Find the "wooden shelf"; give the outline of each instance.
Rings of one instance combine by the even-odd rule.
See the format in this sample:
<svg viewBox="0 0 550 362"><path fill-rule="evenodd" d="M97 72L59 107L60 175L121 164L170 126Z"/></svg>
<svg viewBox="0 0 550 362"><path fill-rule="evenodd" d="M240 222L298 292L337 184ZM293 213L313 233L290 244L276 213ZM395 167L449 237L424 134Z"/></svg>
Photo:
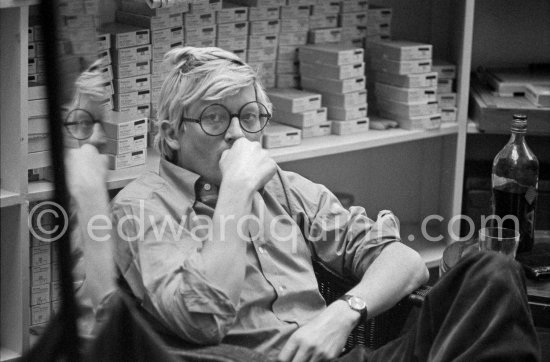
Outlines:
<svg viewBox="0 0 550 362"><path fill-rule="evenodd" d="M2 208L15 205L19 203L21 199L20 194L9 191L2 189L0 189L0 208Z"/></svg>
<svg viewBox="0 0 550 362"><path fill-rule="evenodd" d="M384 146L401 143L459 133L457 123L444 123L440 129L436 130L414 130L412 131L400 129L382 130L370 130L364 133L351 135L340 136L334 135L304 139L300 145L289 147L269 150L270 155L277 162L287 162L353 151Z"/></svg>

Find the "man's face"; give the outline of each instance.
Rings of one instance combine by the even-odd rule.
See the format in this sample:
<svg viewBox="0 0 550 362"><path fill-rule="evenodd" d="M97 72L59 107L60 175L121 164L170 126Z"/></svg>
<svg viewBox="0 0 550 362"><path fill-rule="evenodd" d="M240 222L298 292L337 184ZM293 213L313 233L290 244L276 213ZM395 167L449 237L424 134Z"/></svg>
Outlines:
<svg viewBox="0 0 550 362"><path fill-rule="evenodd" d="M219 164L220 157L225 150L229 149L236 140L242 137L246 137L249 141L255 141L259 142L261 137L262 132L254 133L249 133L244 131L241 127L238 119L235 117L231 120L229 128L226 133L218 136L211 136L204 133L199 124L190 122L183 122L178 135L179 139L180 149L178 153L178 166L191 170L202 176L207 180L217 185L221 184L222 176ZM242 106L249 102L256 100L253 86L249 86L240 90L237 94L215 101L200 101L190 106L188 112L183 115L187 118L193 118L198 119L203 109L208 106L215 103L224 105L232 114L237 114Z"/></svg>
<svg viewBox="0 0 550 362"><path fill-rule="evenodd" d="M93 123L93 128L90 133L90 136L84 139L76 139L68 134L68 139L69 147L76 148L80 147L85 144L89 144L93 145L101 152L105 146L106 140L106 136L101 122ZM76 109L77 108L82 109L90 113L94 120L98 120L102 121L104 117L104 110L102 106L102 102L94 100L85 94L80 96ZM86 113L76 113L82 116ZM71 121L79 121L76 119L71 119Z"/></svg>

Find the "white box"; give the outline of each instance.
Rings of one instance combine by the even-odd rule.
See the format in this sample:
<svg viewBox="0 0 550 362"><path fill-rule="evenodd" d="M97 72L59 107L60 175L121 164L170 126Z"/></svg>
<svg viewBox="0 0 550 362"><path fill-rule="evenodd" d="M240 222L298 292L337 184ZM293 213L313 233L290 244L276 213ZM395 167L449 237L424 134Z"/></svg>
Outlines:
<svg viewBox="0 0 550 362"><path fill-rule="evenodd" d="M280 20L280 29L281 33L292 32L290 33L297 32L304 32L309 30L309 16L304 18L286 18Z"/></svg>
<svg viewBox="0 0 550 362"><path fill-rule="evenodd" d="M368 23L367 28L367 34L368 38L369 36L380 35L391 36L391 24L389 23Z"/></svg>
<svg viewBox="0 0 550 362"><path fill-rule="evenodd" d="M114 77L113 76L112 66L110 65L106 65L102 67L97 70L101 73L102 73L102 76L105 81L112 81Z"/></svg>
<svg viewBox="0 0 550 362"><path fill-rule="evenodd" d="M211 40L216 41L217 27L218 26L215 25L211 26L191 28L185 28L185 36L186 42L189 42L205 40Z"/></svg>
<svg viewBox="0 0 550 362"><path fill-rule="evenodd" d="M147 148L147 144L146 135L142 134L136 136L118 139L106 138L105 152L111 154L123 154L141 150Z"/></svg>
<svg viewBox="0 0 550 362"><path fill-rule="evenodd" d="M313 29L334 28L338 27L338 16L335 14L320 14L316 15L311 15L309 18L309 28L313 30Z"/></svg>
<svg viewBox="0 0 550 362"><path fill-rule="evenodd" d="M452 79L456 78L456 65L446 61L438 59L433 59L432 70L438 73L438 78L441 79Z"/></svg>
<svg viewBox="0 0 550 362"><path fill-rule="evenodd" d="M29 42L28 47L28 58L32 58L43 57L44 55L45 43L43 42Z"/></svg>
<svg viewBox="0 0 550 362"><path fill-rule="evenodd" d="M248 37L248 21L240 22L226 23L220 24L217 26L218 38L237 37Z"/></svg>
<svg viewBox="0 0 550 362"><path fill-rule="evenodd" d="M182 26L178 26L180 27L175 27L155 30L151 32L151 41L153 50L157 44L164 44L168 43L168 44L184 40L184 31Z"/></svg>
<svg viewBox="0 0 550 362"><path fill-rule="evenodd" d="M48 133L41 134L28 134L28 153L31 153L47 151L51 149L51 143L50 138Z"/></svg>
<svg viewBox="0 0 550 362"><path fill-rule="evenodd" d="M189 5L189 12L192 13L203 13L211 11L217 11L222 9L222 0L193 0Z"/></svg>
<svg viewBox="0 0 550 362"><path fill-rule="evenodd" d="M335 66L337 65L356 64L364 61L364 51L360 48L352 48L344 44L322 44L318 45L308 45L300 48L300 61L312 64L326 64Z"/></svg>
<svg viewBox="0 0 550 362"><path fill-rule="evenodd" d="M300 75L294 74L276 74L276 87L279 88L298 88L300 85Z"/></svg>
<svg viewBox="0 0 550 362"><path fill-rule="evenodd" d="M396 74L381 72L376 72L374 75L377 82L385 83L399 87L410 88L416 88L433 87L438 85L437 72L432 72L420 74L400 75Z"/></svg>
<svg viewBox="0 0 550 362"><path fill-rule="evenodd" d="M144 60L146 61L128 63L116 64L112 65L113 73L115 78L121 78L134 77L151 73L150 60Z"/></svg>
<svg viewBox="0 0 550 362"><path fill-rule="evenodd" d="M317 1L317 3L312 6L311 11L311 15L327 15L332 14L330 15L338 14L340 11L340 1L335 1L319 0L321 1Z"/></svg>
<svg viewBox="0 0 550 362"><path fill-rule="evenodd" d="M113 139L118 139L136 136L146 134L147 128L148 117L141 117L134 114L127 114L119 112L111 112L106 115L103 125L106 136Z"/></svg>
<svg viewBox="0 0 550 362"><path fill-rule="evenodd" d="M30 308L30 325L32 326L45 323L49 321L51 316L51 308L50 303L46 303L42 304L36 305Z"/></svg>
<svg viewBox="0 0 550 362"><path fill-rule="evenodd" d="M181 13L171 14L165 14L154 16L141 15L117 10L115 14L115 18L117 22L122 23L138 26L150 29L150 31L154 31L160 29L170 28L175 27L183 27L183 18Z"/></svg>
<svg viewBox="0 0 550 362"><path fill-rule="evenodd" d="M113 61L115 64L132 63L139 62L148 61L152 59L152 55L151 44L119 49L113 49Z"/></svg>
<svg viewBox="0 0 550 362"><path fill-rule="evenodd" d="M47 265L43 265L34 267L31 268L31 286L33 287L41 285L48 284L51 282L51 266L52 265L48 264Z"/></svg>
<svg viewBox="0 0 550 362"><path fill-rule="evenodd" d="M197 39L187 40L186 42L186 46L203 47L212 47L216 46L216 41L215 36L214 38L208 39Z"/></svg>
<svg viewBox="0 0 550 362"><path fill-rule="evenodd" d="M308 33L306 30L305 32L291 33L283 33L279 34L279 45L303 45L307 44Z"/></svg>
<svg viewBox="0 0 550 362"><path fill-rule="evenodd" d="M46 283L48 284L44 284L31 287L30 304L32 306L40 304L48 303L51 301L50 298L50 283Z"/></svg>
<svg viewBox="0 0 550 362"><path fill-rule="evenodd" d="M47 265L51 264L51 245L43 245L45 246L34 247L30 249L31 255L31 267L35 267Z"/></svg>
<svg viewBox="0 0 550 362"><path fill-rule="evenodd" d="M28 77L28 84L37 85L45 84L45 74L43 73L41 74L29 74Z"/></svg>
<svg viewBox="0 0 550 362"><path fill-rule="evenodd" d="M247 49L248 47L248 37L244 36L245 37L241 36L242 37L225 37L227 38L222 37L218 37L216 42L216 46L223 49L227 50L234 49Z"/></svg>
<svg viewBox="0 0 550 362"><path fill-rule="evenodd" d="M364 38L367 36L367 28L364 26L354 26L352 27L343 27L342 30L342 40L345 41L358 42L358 44L354 46L359 47L363 47Z"/></svg>
<svg viewBox="0 0 550 362"><path fill-rule="evenodd" d="M144 104L151 104L151 93L150 89L145 90L125 93L115 93L113 97L113 109L120 112L120 109L125 108L131 107Z"/></svg>
<svg viewBox="0 0 550 362"><path fill-rule="evenodd" d="M330 121L325 121L325 122L307 127L302 128L302 138L309 138L313 137L326 136L331 134L331 130L332 122Z"/></svg>
<svg viewBox="0 0 550 362"><path fill-rule="evenodd" d="M140 150L124 154L113 155L111 154L107 154L109 165L109 170L116 170L124 168L132 167L136 166L145 165L146 159L147 149L142 149L144 150Z"/></svg>
<svg viewBox="0 0 550 362"><path fill-rule="evenodd" d="M417 60L399 61L395 61L386 59L376 58L371 58L370 64L372 69L380 72L384 72L402 75L407 74L413 74L426 73L431 72L431 59Z"/></svg>
<svg viewBox="0 0 550 362"><path fill-rule="evenodd" d="M277 58L277 47L266 47L268 48L254 49L249 49L248 54L248 62L264 62L275 61Z"/></svg>
<svg viewBox="0 0 550 362"><path fill-rule="evenodd" d="M258 48L278 46L278 42L279 36L278 34L262 34L260 35L252 35L248 37L248 48L252 49L253 48Z"/></svg>
<svg viewBox="0 0 550 362"><path fill-rule="evenodd" d="M269 5L262 7L249 7L249 21L270 20L276 20L280 18L280 6Z"/></svg>
<svg viewBox="0 0 550 362"><path fill-rule="evenodd" d="M52 165L51 151L42 151L40 152L36 152L28 153L27 160L27 169L35 169L50 166Z"/></svg>
<svg viewBox="0 0 550 362"><path fill-rule="evenodd" d="M301 85L303 89L307 89L317 91L325 91L329 90L333 93L348 93L358 91L365 89L366 83L366 79L363 75L362 77L352 78L340 80L325 79L321 79L304 77L301 78Z"/></svg>
<svg viewBox="0 0 550 362"><path fill-rule="evenodd" d="M457 118L457 108L455 107L440 107L439 110L442 122L456 122Z"/></svg>
<svg viewBox="0 0 550 362"><path fill-rule="evenodd" d="M527 84L525 88L525 97L534 104L540 107L550 107L550 84Z"/></svg>
<svg viewBox="0 0 550 362"><path fill-rule="evenodd" d="M143 117L147 118L151 116L151 104L141 104L143 105L139 105L128 107L122 108L117 112L119 113L133 116L134 117Z"/></svg>
<svg viewBox="0 0 550 362"><path fill-rule="evenodd" d="M197 13L189 13L183 14L184 26L187 30L189 28L200 27L206 27L216 25L216 11L209 11L211 12Z"/></svg>
<svg viewBox="0 0 550 362"><path fill-rule="evenodd" d="M392 100L384 98L377 97L377 105L379 110L384 110L385 112L389 112L400 117L402 119L408 119L412 117L425 116L432 115L438 113L438 105L436 101L427 102L409 103L396 102Z"/></svg>
<svg viewBox="0 0 550 362"><path fill-rule="evenodd" d="M341 121L340 120L346 121L367 117L367 112L368 108L367 105L358 105L360 106L347 107L343 108L334 106L328 107L328 119Z"/></svg>
<svg viewBox="0 0 550 362"><path fill-rule="evenodd" d="M456 107L457 103L457 100L456 93L450 92L452 93L438 93L436 94L436 98L438 102L440 108Z"/></svg>
<svg viewBox="0 0 550 362"><path fill-rule="evenodd" d="M315 125L327 122L327 107L321 107L319 109L293 113L287 112L283 109L278 109L274 112L273 116L273 120L277 122L289 125L301 129Z"/></svg>
<svg viewBox="0 0 550 362"><path fill-rule="evenodd" d="M236 22L248 21L248 7L239 6L232 4L224 3L222 9L217 11L217 24Z"/></svg>
<svg viewBox="0 0 550 362"><path fill-rule="evenodd" d="M163 60L166 53L172 49L178 47L183 46L183 42L180 40L177 41L169 43L161 43L153 45L152 50L152 61L157 62L159 62Z"/></svg>
<svg viewBox="0 0 550 362"><path fill-rule="evenodd" d="M368 8L368 22L390 22L392 18L392 8L388 7L384 7L371 5Z"/></svg>
<svg viewBox="0 0 550 362"><path fill-rule="evenodd" d="M365 89L359 91L347 93L342 94L342 93L337 94L325 92L320 92L322 96L323 105L329 107L340 107L342 108L358 106L367 105L367 90Z"/></svg>
<svg viewBox="0 0 550 362"><path fill-rule="evenodd" d="M439 129L441 126L441 117L439 114L435 114L424 116L412 117L408 118L404 118L398 115L380 110L380 115L386 118L396 120L401 128L409 130L417 130L419 129L424 130Z"/></svg>
<svg viewBox="0 0 550 362"><path fill-rule="evenodd" d="M326 29L318 29L310 30L308 38L310 43L314 44L333 43L337 43L342 41L342 28L330 28Z"/></svg>
<svg viewBox="0 0 550 362"><path fill-rule="evenodd" d="M295 18L309 18L310 14L310 6L308 5L286 5L281 7L280 12L280 19Z"/></svg>
<svg viewBox="0 0 550 362"><path fill-rule="evenodd" d="M364 76L365 70L364 62L361 62L353 64L348 64L339 66L335 66L323 64L312 64L304 62L300 62L300 74L306 77L313 78L336 79L336 80L360 77Z"/></svg>
<svg viewBox="0 0 550 362"><path fill-rule="evenodd" d="M367 132L369 129L369 117L364 118L355 120L343 121L333 121L331 129L332 134L341 135L346 135Z"/></svg>
<svg viewBox="0 0 550 362"><path fill-rule="evenodd" d="M277 60L284 61L297 61L298 59L298 54L299 46L295 45L279 45L277 49L279 49L277 51L278 55Z"/></svg>
<svg viewBox="0 0 550 362"><path fill-rule="evenodd" d="M278 110L278 109L293 113L302 112L310 110L316 110L321 108L321 94L287 88L282 89L278 88L268 89L268 95L274 107L274 112Z"/></svg>
<svg viewBox="0 0 550 362"><path fill-rule="evenodd" d="M98 66L100 67L104 67L109 65L112 63L110 51L108 50L103 50L105 51L100 51L97 56L97 57L99 61Z"/></svg>
<svg viewBox="0 0 550 362"><path fill-rule="evenodd" d="M276 62L276 73L296 74L300 74L299 62L295 60L281 60Z"/></svg>
<svg viewBox="0 0 550 362"><path fill-rule="evenodd" d="M272 7L277 6L278 7L286 5L286 0L231 0L231 2L245 6L249 6L251 9L256 8L261 8Z"/></svg>
<svg viewBox="0 0 550 362"><path fill-rule="evenodd" d="M122 0L120 6L121 4L121 10L126 12L138 14L146 16L158 16L174 14L178 14L185 13L189 11L189 2L176 2L178 3L171 2L169 6L166 7L152 8L146 2L142 1L128 0Z"/></svg>
<svg viewBox="0 0 550 362"><path fill-rule="evenodd" d="M439 79L438 77L437 84L437 92L440 93L449 93L453 92L453 79Z"/></svg>
<svg viewBox="0 0 550 362"><path fill-rule="evenodd" d="M149 29L121 23L108 23L101 26L100 32L110 34L111 42L113 48L121 48L132 47L149 44L150 42L150 33Z"/></svg>
<svg viewBox="0 0 550 362"><path fill-rule="evenodd" d="M29 118L28 123L28 134L44 134L44 133L48 134L49 132L49 120L46 115L42 117L39 117Z"/></svg>
<svg viewBox="0 0 550 362"><path fill-rule="evenodd" d="M142 75L134 77L122 78L114 78L113 82L115 90L115 93L125 93L137 91L150 90L151 83L150 82L150 74L145 74L147 75Z"/></svg>
<svg viewBox="0 0 550 362"><path fill-rule="evenodd" d="M301 130L274 122L270 122L266 127L263 134L262 139L262 143L263 147L267 149L297 145L301 143Z"/></svg>
<svg viewBox="0 0 550 362"><path fill-rule="evenodd" d="M341 13L339 16L339 25L340 27L363 26L367 27L367 21L368 17L367 12L355 12L351 13Z"/></svg>
<svg viewBox="0 0 550 362"><path fill-rule="evenodd" d="M278 34L280 31L280 22L277 18L277 20L268 20L250 21L249 23L250 35L271 34Z"/></svg>
<svg viewBox="0 0 550 362"><path fill-rule="evenodd" d="M423 60L432 58L432 45L428 44L409 41L386 41L384 42L373 42L369 43L369 52L371 57L386 59L397 61L414 60Z"/></svg>
<svg viewBox="0 0 550 362"><path fill-rule="evenodd" d="M437 94L437 87L421 88L405 88L397 87L389 85L383 83L375 82L375 94L380 97L393 100L399 102L407 103L424 102L433 101L437 101L436 92Z"/></svg>
<svg viewBox="0 0 550 362"><path fill-rule="evenodd" d="M341 11L342 13L361 12L365 12L369 9L367 0L342 0L341 5Z"/></svg>
<svg viewBox="0 0 550 362"><path fill-rule="evenodd" d="M32 100L43 99L47 97L47 90L45 85L38 85L36 86L29 86L28 89L28 101Z"/></svg>

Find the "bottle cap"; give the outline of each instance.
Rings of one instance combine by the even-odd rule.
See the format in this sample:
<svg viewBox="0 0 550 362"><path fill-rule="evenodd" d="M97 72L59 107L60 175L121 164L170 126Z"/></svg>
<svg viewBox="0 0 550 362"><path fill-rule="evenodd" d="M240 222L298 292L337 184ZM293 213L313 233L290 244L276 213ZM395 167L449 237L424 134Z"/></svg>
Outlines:
<svg viewBox="0 0 550 362"><path fill-rule="evenodd" d="M521 133L526 133L527 127L527 116L522 114L514 114L511 128L512 132Z"/></svg>

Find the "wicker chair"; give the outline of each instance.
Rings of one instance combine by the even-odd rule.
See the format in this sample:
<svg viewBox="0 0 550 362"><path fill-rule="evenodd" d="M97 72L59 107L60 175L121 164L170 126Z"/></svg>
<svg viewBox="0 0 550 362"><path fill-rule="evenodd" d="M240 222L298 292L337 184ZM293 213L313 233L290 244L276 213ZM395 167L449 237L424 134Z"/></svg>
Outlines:
<svg viewBox="0 0 550 362"><path fill-rule="evenodd" d="M346 351L352 348L358 344L362 344L373 350L382 346L400 335L409 318L414 318L411 314L414 307L419 307L422 305L424 298L430 290L430 286L423 286L401 301L389 310L358 325L349 336L345 348ZM314 269L319 285L319 289L327 304L329 304L337 299L351 289L355 285L357 281L351 280L346 280L336 274L319 262L314 261Z"/></svg>

